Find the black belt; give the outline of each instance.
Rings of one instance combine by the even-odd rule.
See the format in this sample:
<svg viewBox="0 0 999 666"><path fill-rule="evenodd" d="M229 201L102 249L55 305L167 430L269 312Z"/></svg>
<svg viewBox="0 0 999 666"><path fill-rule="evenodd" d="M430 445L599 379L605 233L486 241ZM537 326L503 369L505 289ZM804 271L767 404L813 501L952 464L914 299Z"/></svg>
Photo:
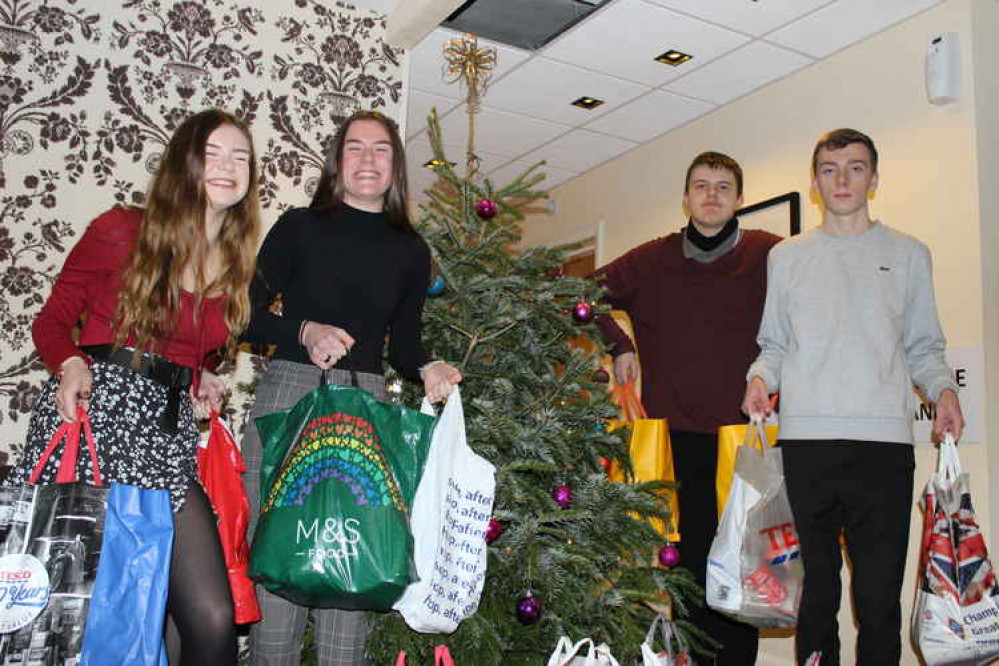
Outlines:
<svg viewBox="0 0 999 666"><path fill-rule="evenodd" d="M173 363L160 356L147 353L140 354L138 367L133 365L134 351L109 344L82 346L80 350L97 360L128 368L165 386L169 389L167 405L159 420L159 426L172 436L179 432L178 423L181 392L191 387L193 372L191 368Z"/></svg>

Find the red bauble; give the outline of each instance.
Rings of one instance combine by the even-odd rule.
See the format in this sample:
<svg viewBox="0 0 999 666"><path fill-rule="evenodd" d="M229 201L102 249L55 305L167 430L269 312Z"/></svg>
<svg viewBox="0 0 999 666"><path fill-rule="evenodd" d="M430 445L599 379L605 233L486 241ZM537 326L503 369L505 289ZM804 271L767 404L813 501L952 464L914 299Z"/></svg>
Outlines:
<svg viewBox="0 0 999 666"><path fill-rule="evenodd" d="M563 484L558 486L553 490L551 495L554 501L558 504L560 508L565 509L569 508L572 504L573 500L573 496L571 488L567 485Z"/></svg>
<svg viewBox="0 0 999 666"><path fill-rule="evenodd" d="M594 314L592 306L589 302L581 301L574 306L572 314L574 320L580 323L586 323L592 320Z"/></svg>
<svg viewBox="0 0 999 666"><path fill-rule="evenodd" d="M475 203L475 209L478 216L484 220L488 220L496 216L498 212L498 207L496 203L489 199L483 199Z"/></svg>
<svg viewBox="0 0 999 666"><path fill-rule="evenodd" d="M542 610L542 603L529 592L526 596L517 601L516 614L518 621L525 625L530 625L536 623L540 618Z"/></svg>
<svg viewBox="0 0 999 666"><path fill-rule="evenodd" d="M611 470L612 466L612 462L603 456L599 457L599 462L605 471L605 472L609 474Z"/></svg>
<svg viewBox="0 0 999 666"><path fill-rule="evenodd" d="M494 518L490 518L487 529L485 533L485 539L488 544L492 543L501 536L505 529L502 523Z"/></svg>
<svg viewBox="0 0 999 666"><path fill-rule="evenodd" d="M658 557L660 564L665 567L676 567L680 562L680 551L674 544L669 544L659 549Z"/></svg>
<svg viewBox="0 0 999 666"><path fill-rule="evenodd" d="M610 377L609 373L605 370L601 368L596 371L593 381L599 383L610 383Z"/></svg>

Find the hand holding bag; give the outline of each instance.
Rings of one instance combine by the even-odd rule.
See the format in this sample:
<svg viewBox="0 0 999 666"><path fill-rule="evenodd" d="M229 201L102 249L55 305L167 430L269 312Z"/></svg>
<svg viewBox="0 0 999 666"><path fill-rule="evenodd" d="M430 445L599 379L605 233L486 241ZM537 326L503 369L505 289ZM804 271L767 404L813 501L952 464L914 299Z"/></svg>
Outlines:
<svg viewBox="0 0 999 666"><path fill-rule="evenodd" d="M613 657L607 644L594 645L592 639L584 638L574 645L568 637L562 636L558 642L555 650L550 657L547 666L619 666L618 661ZM585 645L587 649L585 656L579 655Z"/></svg>
<svg viewBox="0 0 999 666"><path fill-rule="evenodd" d="M487 547L485 536L491 515L495 489L495 467L467 445L460 389L455 387L434 427L424 473L413 501L411 524L414 541L414 560L419 580L410 584L393 608L400 612L410 628L423 633L452 633L461 621L476 612L484 583L487 565ZM423 412L434 414L428 401L423 401Z"/></svg>
<svg viewBox="0 0 999 666"><path fill-rule="evenodd" d="M197 454L198 476L216 512L219 535L224 554L234 606L234 619L236 624L253 623L262 618L253 582L249 579L249 547L246 535L249 518L249 504L241 476L245 469L243 458L227 425L217 412L212 411L209 437L205 446L199 446Z"/></svg>
<svg viewBox="0 0 999 666"><path fill-rule="evenodd" d="M102 543L108 488L74 482L81 437L85 440L95 482L102 483L89 417L81 406L73 423L63 422L49 441L25 485L0 488L0 571L15 574L0 580L0 663L73 663L80 655ZM58 446L65 441L54 484L36 485L41 471Z"/></svg>
<svg viewBox="0 0 999 666"><path fill-rule="evenodd" d="M912 631L927 666L980 666L999 656L999 585L989 558L984 537L977 522L970 496L970 483L960 464L956 444L951 434L947 433L939 448L937 471L928 480L921 503L924 513L924 525L920 553L917 596L912 618Z"/></svg>
<svg viewBox="0 0 999 666"><path fill-rule="evenodd" d="M747 442L738 449L734 476L726 507L710 549L707 566L706 597L708 606L761 629L795 626L804 577L795 525L785 487L781 450L767 446L765 429L761 421L754 420L747 432Z"/></svg>

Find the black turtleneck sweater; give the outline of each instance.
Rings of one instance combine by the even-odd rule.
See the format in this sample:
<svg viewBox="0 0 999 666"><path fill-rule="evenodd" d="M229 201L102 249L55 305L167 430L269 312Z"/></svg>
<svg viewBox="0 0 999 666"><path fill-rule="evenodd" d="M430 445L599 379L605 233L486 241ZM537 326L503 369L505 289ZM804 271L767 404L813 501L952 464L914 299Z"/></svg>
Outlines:
<svg viewBox="0 0 999 666"><path fill-rule="evenodd" d="M267 234L257 258L257 274L251 286L252 317L245 338L251 342L277 345L274 358L311 364L306 350L297 341L302 320L339 326L356 339L352 351L334 367L382 375L385 339L388 334L388 360L392 366L407 378L418 379L418 368L429 360L421 342L421 318L430 272L430 251L421 236L393 227L385 214L365 212L345 205L335 216L316 213L307 208L295 208L284 213ZM282 315L271 314L268 307L281 294Z"/></svg>

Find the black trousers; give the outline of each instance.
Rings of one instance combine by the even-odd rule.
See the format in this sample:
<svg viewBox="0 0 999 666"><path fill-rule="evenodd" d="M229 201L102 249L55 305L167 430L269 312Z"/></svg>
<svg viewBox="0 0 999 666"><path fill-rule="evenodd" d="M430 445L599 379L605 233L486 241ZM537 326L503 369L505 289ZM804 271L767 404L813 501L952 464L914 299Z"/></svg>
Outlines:
<svg viewBox="0 0 999 666"><path fill-rule="evenodd" d="M913 495L914 449L908 444L835 440L781 440L788 494L797 527L805 573L805 583L799 613L795 655L800 665L815 651L822 652L821 666L836 666L841 663L837 616L841 601L841 531L845 539L851 566L851 588L858 629L856 660L845 660L858 666L891 666L899 664L901 653L901 611L900 598L906 557Z"/></svg>
<svg viewBox="0 0 999 666"><path fill-rule="evenodd" d="M670 435L676 477L680 483L679 500L681 517L679 522L681 565L692 570L700 586L705 587L707 558L717 527L717 504L715 490L715 480L717 464L717 435L674 431ZM708 608L706 604L701 608L691 606L691 621L722 645L714 661L715 666L753 666L756 661L758 645L758 630L752 626L737 622Z"/></svg>

